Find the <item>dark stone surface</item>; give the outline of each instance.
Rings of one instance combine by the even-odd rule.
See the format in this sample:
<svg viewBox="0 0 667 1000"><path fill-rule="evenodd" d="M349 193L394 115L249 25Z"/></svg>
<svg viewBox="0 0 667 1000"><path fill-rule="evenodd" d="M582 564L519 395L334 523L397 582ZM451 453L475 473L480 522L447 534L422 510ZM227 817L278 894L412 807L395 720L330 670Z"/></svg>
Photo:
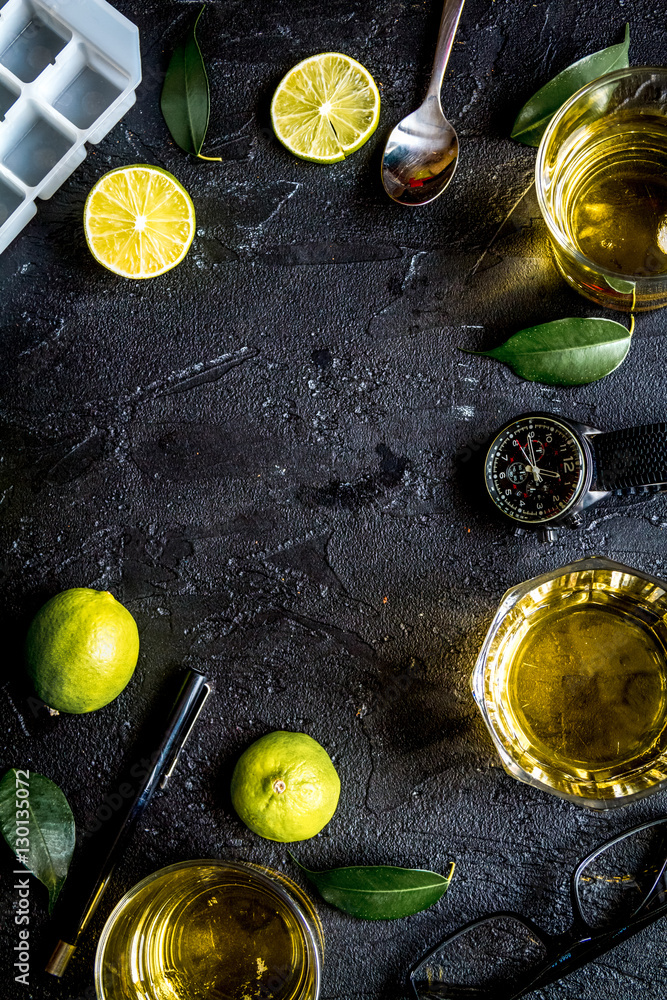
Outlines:
<svg viewBox="0 0 667 1000"><path fill-rule="evenodd" d="M210 2L201 34L214 97L207 153L224 157L221 164L195 162L173 146L157 108L168 52L196 4L118 0L118 7L141 26L145 78L135 106L0 258L3 394L2 535L3 763L43 771L64 789L82 828L115 785L146 722L182 664L197 665L215 677L217 692L180 761L171 789L151 803L91 931L62 984L45 976L36 957L28 990L12 982L12 862L6 849L1 862L2 998L90 998L95 939L113 903L140 877L175 860L210 855L252 860L295 872L284 847L258 839L237 821L228 799L229 770L249 742L276 727L307 731L331 752L343 782L341 806L325 832L297 852L310 867L372 862L457 870L451 892L435 908L397 923L361 923L321 904L327 942L324 1000L394 1000L404 996L403 975L413 958L445 932L492 907L516 907L550 928L570 923L566 877L577 858L612 833L665 810L665 793L609 815L588 812L519 784L504 775L470 697L468 675L493 610L507 586L590 552L664 574L666 499L598 507L579 532L562 533L551 549L512 535L466 499L454 468L456 450L524 408L550 409L605 428L665 418L664 313L641 315L626 364L599 384L571 390L524 384L502 366L457 352L457 346L490 346L529 322L597 312L560 282L551 264L543 225L530 192L511 212L530 182L535 152L507 140L515 112L536 87L575 58L620 39L630 17L632 62L659 65L667 57L662 8L652 0L518 3L467 0L442 98L461 139L461 165L448 194L425 210L409 211L388 202L379 185L379 153L386 130L421 99L439 16L436 0ZM47 597L72 585L110 589L139 623L142 649L136 676L115 703L89 716L52 718L30 710L19 651L29 618ZM137 161L160 164L186 184L198 211L198 236L182 267L150 283L127 283L96 267L85 246L80 218L87 191L108 168ZM345 163L325 168L296 161L271 137L267 108L275 84L297 59L325 49L343 49L366 64L382 88L383 108L379 132ZM537 994L545 1000L633 1000L664 997L666 927L659 924L569 979ZM45 894L36 882L32 891L34 944L44 939Z"/></svg>

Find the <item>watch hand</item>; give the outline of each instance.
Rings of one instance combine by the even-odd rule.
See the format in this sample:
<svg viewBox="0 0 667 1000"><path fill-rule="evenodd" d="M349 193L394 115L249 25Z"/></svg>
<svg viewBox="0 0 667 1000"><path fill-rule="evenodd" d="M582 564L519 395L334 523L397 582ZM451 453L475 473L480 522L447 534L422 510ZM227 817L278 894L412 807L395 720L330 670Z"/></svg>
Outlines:
<svg viewBox="0 0 667 1000"><path fill-rule="evenodd" d="M539 472L541 476L545 476L560 479L561 477L559 473L554 472L540 468Z"/></svg>
<svg viewBox="0 0 667 1000"><path fill-rule="evenodd" d="M531 471L533 475L535 482L537 483L541 481L540 471L538 470L536 461L532 442L532 438L528 437L528 447L531 458Z"/></svg>
<svg viewBox="0 0 667 1000"><path fill-rule="evenodd" d="M528 467L530 466L530 458L523 447L519 442L519 447L521 451L526 459Z"/></svg>

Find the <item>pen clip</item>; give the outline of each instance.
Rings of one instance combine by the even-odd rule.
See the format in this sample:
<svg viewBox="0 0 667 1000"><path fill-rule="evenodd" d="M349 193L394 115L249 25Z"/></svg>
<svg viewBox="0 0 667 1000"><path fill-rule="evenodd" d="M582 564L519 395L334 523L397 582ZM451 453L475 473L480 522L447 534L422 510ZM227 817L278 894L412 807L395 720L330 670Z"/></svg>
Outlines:
<svg viewBox="0 0 667 1000"><path fill-rule="evenodd" d="M159 784L159 789L164 789L176 766L181 752L191 733L212 690L212 684L208 682L203 685L199 702L193 707L191 720L185 732L183 738Z"/></svg>

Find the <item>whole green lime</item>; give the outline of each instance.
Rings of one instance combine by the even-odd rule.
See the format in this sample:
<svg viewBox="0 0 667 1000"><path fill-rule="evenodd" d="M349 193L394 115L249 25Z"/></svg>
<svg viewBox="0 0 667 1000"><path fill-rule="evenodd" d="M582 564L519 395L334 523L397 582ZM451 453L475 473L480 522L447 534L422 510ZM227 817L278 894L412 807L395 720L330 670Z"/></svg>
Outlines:
<svg viewBox="0 0 667 1000"><path fill-rule="evenodd" d="M232 777L231 788L232 803L242 821L253 831L266 839L283 842L301 841L313 837L328 823L336 810L340 793L340 779L328 754L319 743L306 734L283 731L277 731L266 735L255 742L243 753L236 766Z"/></svg>
<svg viewBox="0 0 667 1000"><path fill-rule="evenodd" d="M117 697L130 680L136 666L139 650L139 638L136 623L129 611L108 592L85 588L73 588L57 594L42 607L31 623L26 640L26 655L28 670L38 695L50 708L67 713L81 714L101 708Z"/></svg>

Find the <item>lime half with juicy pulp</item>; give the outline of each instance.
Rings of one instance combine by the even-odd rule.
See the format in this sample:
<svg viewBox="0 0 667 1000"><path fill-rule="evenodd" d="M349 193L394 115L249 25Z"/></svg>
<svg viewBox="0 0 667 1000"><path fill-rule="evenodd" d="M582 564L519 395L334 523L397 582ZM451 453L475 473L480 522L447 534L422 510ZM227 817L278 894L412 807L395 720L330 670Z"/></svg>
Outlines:
<svg viewBox="0 0 667 1000"><path fill-rule="evenodd" d="M111 170L99 179L88 196L84 211L84 227L89 249L99 263L114 273L127 278L144 279L161 275L178 265L187 254L195 233L195 210L189 194L173 175L155 165L136 164Z"/></svg>
<svg viewBox="0 0 667 1000"><path fill-rule="evenodd" d="M266 839L282 842L301 841L315 836L331 819L336 809L340 793L340 779L328 754L318 742L306 734L283 731L277 731L260 738L243 753L234 770L231 785L232 803L242 821L253 831Z"/></svg>
<svg viewBox="0 0 667 1000"><path fill-rule="evenodd" d="M271 120L277 138L296 156L317 163L330 163L339 161L359 149L375 131L379 120L380 96L373 78L363 65L345 54L329 52L312 56L295 65L280 82L271 103Z"/></svg>
<svg viewBox="0 0 667 1000"><path fill-rule="evenodd" d="M85 588L75 588L58 593L42 607L31 623L26 640L26 657L28 670L38 695L53 711L81 714L101 708L117 697L132 677L139 654L139 637L136 623L131 613L108 592Z"/></svg>

